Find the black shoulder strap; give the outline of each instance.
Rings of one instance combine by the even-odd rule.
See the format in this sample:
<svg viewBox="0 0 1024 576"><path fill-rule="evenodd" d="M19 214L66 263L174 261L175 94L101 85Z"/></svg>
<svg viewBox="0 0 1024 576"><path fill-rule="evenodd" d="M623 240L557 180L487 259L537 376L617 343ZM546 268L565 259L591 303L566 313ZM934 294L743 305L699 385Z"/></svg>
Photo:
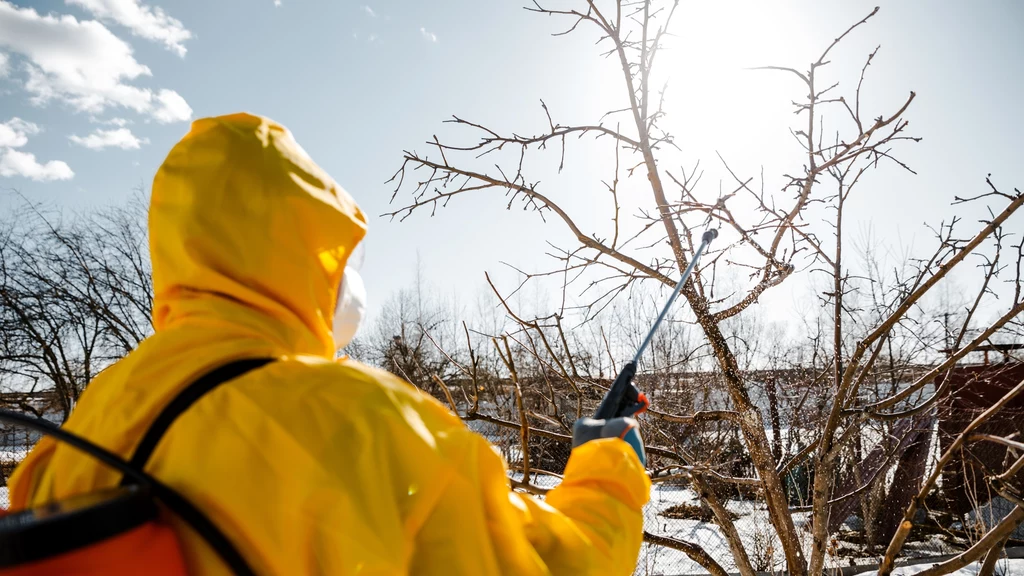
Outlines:
<svg viewBox="0 0 1024 576"><path fill-rule="evenodd" d="M179 416L207 393L218 386L272 362L272 359L256 358L235 361L217 368L201 376L179 393L160 413L149 428L136 448L129 462L135 469L142 471L165 433ZM120 484L124 485L135 482L125 475Z"/></svg>
<svg viewBox="0 0 1024 576"><path fill-rule="evenodd" d="M213 370L200 377L180 393L162 410L134 452L131 463L97 445L46 420L0 409L0 421L21 425L38 432L52 436L96 458L124 474L121 484L140 484L150 488L155 496L193 528L200 536L206 540L234 574L241 576L254 576L255 573L233 544L209 518L178 492L146 473L143 468L161 438L178 416L208 392L222 384L269 363L272 359L249 359L236 361Z"/></svg>
<svg viewBox="0 0 1024 576"><path fill-rule="evenodd" d="M24 427L52 437L96 458L103 463L134 479L137 483L150 490L153 495L194 529L213 549L236 576L255 576L255 573L233 544L207 516L177 492L146 473L129 465L127 461L84 438L66 430L45 419L0 409L0 421ZM46 523L52 514L48 512L42 521Z"/></svg>

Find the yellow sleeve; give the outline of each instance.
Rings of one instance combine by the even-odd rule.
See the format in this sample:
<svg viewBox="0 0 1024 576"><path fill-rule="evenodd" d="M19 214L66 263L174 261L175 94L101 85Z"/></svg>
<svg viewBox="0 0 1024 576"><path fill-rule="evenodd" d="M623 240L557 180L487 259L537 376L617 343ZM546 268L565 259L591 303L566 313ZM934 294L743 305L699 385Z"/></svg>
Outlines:
<svg viewBox="0 0 1024 576"><path fill-rule="evenodd" d="M522 575L599 574L603 576L627 575L633 572L642 539L642 507L649 498L650 482L633 450L619 439L607 439L590 442L574 450L568 462L564 482L543 500L510 491L504 461L482 437L468 432L468 447L428 518L418 532L410 572L425 574L509 574Z"/></svg>
<svg viewBox="0 0 1024 576"><path fill-rule="evenodd" d="M643 522L642 507L648 502L651 488L650 480L634 451L627 443L619 439L601 439L584 444L573 451L567 465L563 482L546 496L546 502L566 518L586 537L593 562L591 573L612 574L633 574L643 537Z"/></svg>

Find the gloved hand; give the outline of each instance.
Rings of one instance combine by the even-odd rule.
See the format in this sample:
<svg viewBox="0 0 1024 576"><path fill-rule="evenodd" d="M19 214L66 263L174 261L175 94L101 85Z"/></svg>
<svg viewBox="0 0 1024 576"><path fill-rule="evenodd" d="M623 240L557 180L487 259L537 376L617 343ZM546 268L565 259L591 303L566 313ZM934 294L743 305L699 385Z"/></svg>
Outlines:
<svg viewBox="0 0 1024 576"><path fill-rule="evenodd" d="M573 449L589 441L601 438L620 438L627 442L635 451L642 465L646 467L646 456L642 438L639 433L638 423L633 418L622 417L607 420L588 418L581 418L575 422L573 432Z"/></svg>

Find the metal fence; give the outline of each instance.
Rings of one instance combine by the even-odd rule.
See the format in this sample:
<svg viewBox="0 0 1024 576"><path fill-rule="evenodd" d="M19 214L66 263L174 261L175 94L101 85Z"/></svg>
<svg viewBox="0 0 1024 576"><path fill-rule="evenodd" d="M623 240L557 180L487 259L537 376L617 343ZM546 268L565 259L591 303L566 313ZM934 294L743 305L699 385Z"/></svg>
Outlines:
<svg viewBox="0 0 1024 576"><path fill-rule="evenodd" d="M28 453L31 448L38 440L38 434L19 428L7 426L0 426L0 479L2 483L0 487L0 507L9 508L7 481L16 466Z"/></svg>

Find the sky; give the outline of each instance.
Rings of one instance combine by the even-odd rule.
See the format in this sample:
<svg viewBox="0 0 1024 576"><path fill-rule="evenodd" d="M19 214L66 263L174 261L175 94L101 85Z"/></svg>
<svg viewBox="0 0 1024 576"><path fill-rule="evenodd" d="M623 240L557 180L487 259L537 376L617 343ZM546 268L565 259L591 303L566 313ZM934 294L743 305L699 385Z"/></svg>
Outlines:
<svg viewBox="0 0 1024 576"><path fill-rule="evenodd" d="M567 22L527 12L522 1L453 0L442 2L271 0L70 0L58 1L0 0L0 188L73 212L126 201L138 187L147 189L160 162L195 118L241 111L266 115L290 128L303 148L357 200L371 219L362 274L368 289L371 318L390 294L422 277L443 294L470 301L484 290L486 270L505 288L516 284L508 264L530 271L549 269L548 243L567 239L558 223L517 209L505 210L506 200L493 192L467 198L431 216L418 212L401 224L381 215L401 205L389 203L394 187L386 182L401 164L403 150L425 151L433 135L469 143L473 135L441 122L455 115L518 133L543 132L548 124L539 103L545 101L557 123L590 125L625 102L617 61L602 58L590 31L555 37ZM950 207L953 196L984 193L987 173L1004 190L1024 186L1024 110L1019 104L1024 84L1024 5L1011 0L976 2L903 0L881 3L881 12L840 46L824 72L850 94L868 52L882 46L869 71L862 100L872 116L897 110L912 90L918 94L906 116L920 143L899 147L899 156L917 175L886 166L870 176L849 208L853 240L871 235L891 255L931 247L924 224L961 215L968 226L985 215L981 207ZM765 190L780 190L784 174L800 168L801 152L787 131L796 123L790 102L803 96L794 76L748 69L770 64L804 69L836 35L870 12L876 3L799 0L776 3L745 1L682 2L654 76L659 84L667 82L665 123L681 148L662 165L692 167L699 159L705 172L700 193L713 197L731 182L716 154L745 176L764 177ZM531 177L576 214L589 232L605 233L608 203L600 191L615 158L607 145L570 142L566 170L558 174L556 150L530 163ZM807 303L807 285L789 281L763 298L763 314L783 318ZM625 206L649 203L640 176L630 186ZM11 194L0 194L0 218L15 202ZM976 278L967 273L955 280L966 291ZM1009 230L1024 233L1024 221L1016 217Z"/></svg>

